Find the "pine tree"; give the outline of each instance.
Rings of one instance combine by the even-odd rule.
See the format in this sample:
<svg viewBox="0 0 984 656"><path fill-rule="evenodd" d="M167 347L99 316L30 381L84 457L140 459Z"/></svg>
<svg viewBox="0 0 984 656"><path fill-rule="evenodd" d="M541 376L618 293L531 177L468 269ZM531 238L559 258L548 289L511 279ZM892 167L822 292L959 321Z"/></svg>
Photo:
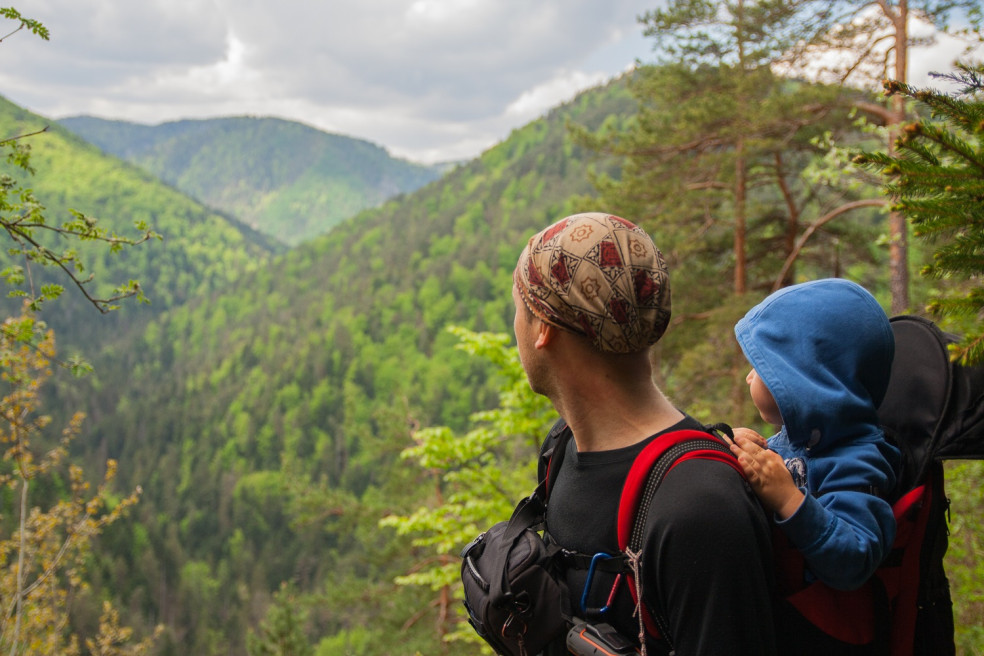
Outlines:
<svg viewBox="0 0 984 656"><path fill-rule="evenodd" d="M976 318L976 325L954 349L954 358L965 364L984 362L984 287L979 283L984 272L984 96L984 66L958 65L958 73L936 77L950 78L964 85L957 95L950 95L933 89L918 89L897 81L887 81L885 86L887 93L915 100L930 112L929 117L905 125L896 143L897 154L863 153L854 158L857 163L882 172L887 179L885 192L897 200L893 208L912 221L916 236L936 246L932 261L922 272L941 280L962 280L967 282L955 290L943 291L930 305L929 310L942 317Z"/></svg>
<svg viewBox="0 0 984 656"><path fill-rule="evenodd" d="M918 28L920 24L959 38L966 43L968 50L981 40L980 30L982 15L979 0L803 0L795 0L801 24L797 31L799 37L784 58L791 72L805 73L811 78L871 89L879 80L891 78L903 83L908 81L909 48L934 42L935 37L922 35ZM897 314L906 311L910 305L909 259L908 234L905 217L897 211L891 211L888 218L889 279L892 311ZM900 125L907 120L905 103L901 97L888 97L886 105L864 99L852 103L879 124L888 128L888 153L892 153ZM956 30L953 23L964 26Z"/></svg>
<svg viewBox="0 0 984 656"><path fill-rule="evenodd" d="M594 133L573 127L573 138L593 151L612 157L620 166L617 173L593 178L605 209L635 221L650 232L668 260L671 271L687 272L673 277L674 327L687 322L666 341L667 363L679 361L680 381L665 366L660 369L684 405L711 408L727 397L730 417L751 413L742 370L748 365L731 337L734 323L761 295L800 279L843 274L842 257L852 262L872 258L873 228L831 219L849 211L886 204L883 198L858 198L852 190L809 178L803 173L822 151L818 144L826 134L847 140L855 135L841 88L805 83L775 74L775 67L803 34L800 28L804 9L797 3L774 0L745 0L713 4L702 0L676 0L640 19L661 54L658 65L638 67L628 83L640 106L637 116L619 126L607 124Z"/></svg>
<svg viewBox="0 0 984 656"><path fill-rule="evenodd" d="M305 611L299 606L292 585L282 584L279 592L276 594L274 604L269 608L266 619L262 622L258 633L250 632L247 638L247 651L250 656L311 656L314 652L304 633L304 625L307 619Z"/></svg>

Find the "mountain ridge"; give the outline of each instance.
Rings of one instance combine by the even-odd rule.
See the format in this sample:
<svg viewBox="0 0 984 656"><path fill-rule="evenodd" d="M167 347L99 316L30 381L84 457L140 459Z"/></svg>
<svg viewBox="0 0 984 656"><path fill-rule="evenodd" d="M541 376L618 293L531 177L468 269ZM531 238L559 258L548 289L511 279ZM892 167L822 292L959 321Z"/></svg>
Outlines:
<svg viewBox="0 0 984 656"><path fill-rule="evenodd" d="M273 117L237 116L207 119L185 119L150 125L85 116L63 118L58 123L108 153L135 164L209 206L235 216L249 226L292 246L325 232L361 210L375 206L396 195L413 191L439 178L448 168L448 164L424 165L393 157L382 147L365 140L327 132L299 122Z"/></svg>

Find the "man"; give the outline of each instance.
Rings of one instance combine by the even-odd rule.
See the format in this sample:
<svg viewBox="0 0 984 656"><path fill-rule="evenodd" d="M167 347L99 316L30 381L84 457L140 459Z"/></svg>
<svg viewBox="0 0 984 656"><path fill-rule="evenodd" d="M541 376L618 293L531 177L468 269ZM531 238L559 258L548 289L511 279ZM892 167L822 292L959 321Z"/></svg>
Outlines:
<svg viewBox="0 0 984 656"><path fill-rule="evenodd" d="M651 441L671 430L703 427L672 405L653 382L650 349L666 329L670 316L669 280L664 258L644 231L626 220L597 212L566 217L532 237L521 255L514 273L515 331L521 360L532 390L548 397L572 433L558 473L553 471L545 525L550 538L568 550L583 554L618 553L616 523L621 487L635 457ZM725 463L696 459L679 463L664 477L647 520L639 584L644 601L665 620L669 642L647 635L647 653L765 655L775 653L772 620L770 532L762 510L739 475ZM640 635L640 623L623 577L597 572L585 594L587 570L570 567L567 575L574 609L586 598L593 607L611 606L601 618L630 638Z"/></svg>

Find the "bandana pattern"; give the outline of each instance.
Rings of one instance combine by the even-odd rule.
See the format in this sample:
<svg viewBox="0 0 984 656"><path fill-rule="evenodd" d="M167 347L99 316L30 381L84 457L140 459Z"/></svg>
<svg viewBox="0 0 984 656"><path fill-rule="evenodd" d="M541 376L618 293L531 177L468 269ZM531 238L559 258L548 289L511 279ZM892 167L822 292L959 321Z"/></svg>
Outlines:
<svg viewBox="0 0 984 656"><path fill-rule="evenodd" d="M640 351L654 343L663 335L670 318L670 293L668 272L664 258L645 231L625 219L601 213L586 213L566 217L532 237L520 257L514 275L514 282L527 307L539 318L553 325L586 336L598 349L609 352L628 353Z"/></svg>

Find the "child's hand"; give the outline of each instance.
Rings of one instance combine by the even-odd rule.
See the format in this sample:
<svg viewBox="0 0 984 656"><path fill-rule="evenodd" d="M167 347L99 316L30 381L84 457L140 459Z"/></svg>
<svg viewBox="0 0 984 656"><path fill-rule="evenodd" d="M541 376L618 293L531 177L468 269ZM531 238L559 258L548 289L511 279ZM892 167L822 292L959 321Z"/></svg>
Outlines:
<svg viewBox="0 0 984 656"><path fill-rule="evenodd" d="M732 429L736 437L740 436L755 443L762 449L767 449L768 447L767 439L753 430L742 427Z"/></svg>
<svg viewBox="0 0 984 656"><path fill-rule="evenodd" d="M804 494L795 484L780 455L768 449L766 440L756 432L746 428L734 428L735 437L730 448L742 467L751 486L765 507L773 512L781 519L787 519L798 509L804 498Z"/></svg>

